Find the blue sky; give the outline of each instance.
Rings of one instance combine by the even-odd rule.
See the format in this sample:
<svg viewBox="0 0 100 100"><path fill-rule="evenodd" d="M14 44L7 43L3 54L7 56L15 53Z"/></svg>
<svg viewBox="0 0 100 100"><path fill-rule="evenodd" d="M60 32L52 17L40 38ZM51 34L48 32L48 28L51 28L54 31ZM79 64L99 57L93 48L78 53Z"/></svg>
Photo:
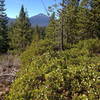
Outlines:
<svg viewBox="0 0 100 100"><path fill-rule="evenodd" d="M41 0L5 0L6 6L6 10L7 8L6 12L8 16L8 17L15 18L17 16L18 16L22 3L26 9L27 9L28 13L29 16L33 16L37 14L42 13L46 14L46 11L45 11L43 6L41 2ZM47 8L49 8L47 7L51 5L54 4L54 0L43 0Z"/></svg>

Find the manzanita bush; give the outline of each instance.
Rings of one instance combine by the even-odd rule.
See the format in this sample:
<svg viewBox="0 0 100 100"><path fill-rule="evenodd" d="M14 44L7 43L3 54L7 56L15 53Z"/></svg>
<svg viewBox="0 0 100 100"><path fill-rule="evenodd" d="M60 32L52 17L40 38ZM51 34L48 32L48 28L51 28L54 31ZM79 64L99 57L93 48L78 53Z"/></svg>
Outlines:
<svg viewBox="0 0 100 100"><path fill-rule="evenodd" d="M5 100L99 100L100 89L98 83L100 83L99 80L100 72L99 74L100 60L100 56L97 56L97 54L100 49L98 45L95 43L100 43L100 41L98 40L92 40L82 41L77 44L73 46L73 48L63 51L54 51L53 46L54 48L55 44L50 42L50 43L45 42L45 39L43 42L37 45L35 44L33 43L29 48L29 49L24 52L21 57L22 61L22 67L20 71L17 75L17 78L12 85L9 93L5 98ZM96 52L95 53L94 47L96 48ZM51 45L53 45L52 49ZM36 45L35 47L32 46ZM85 44L84 46L82 45Z"/></svg>

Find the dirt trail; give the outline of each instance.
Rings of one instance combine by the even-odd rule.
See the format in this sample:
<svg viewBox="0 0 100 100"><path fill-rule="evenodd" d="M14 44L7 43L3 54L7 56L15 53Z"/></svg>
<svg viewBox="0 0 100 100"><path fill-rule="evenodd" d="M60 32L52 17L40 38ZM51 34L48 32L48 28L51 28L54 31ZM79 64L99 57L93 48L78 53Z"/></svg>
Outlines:
<svg viewBox="0 0 100 100"><path fill-rule="evenodd" d="M4 55L0 57L0 100L5 100L3 98L5 94L7 94L9 91L10 86L12 82L13 82L16 77L16 71L17 73L20 65L20 61L18 57L16 56L8 55Z"/></svg>

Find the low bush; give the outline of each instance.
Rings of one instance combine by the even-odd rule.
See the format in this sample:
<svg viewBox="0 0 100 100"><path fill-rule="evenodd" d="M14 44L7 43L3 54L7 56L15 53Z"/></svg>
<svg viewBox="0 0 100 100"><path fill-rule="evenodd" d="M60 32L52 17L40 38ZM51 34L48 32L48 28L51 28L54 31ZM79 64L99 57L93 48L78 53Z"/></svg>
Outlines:
<svg viewBox="0 0 100 100"><path fill-rule="evenodd" d="M28 50L23 53L21 57L22 59L23 64L21 69L16 80L15 81L12 85L9 93L5 100L99 100L100 89L98 88L99 78L100 73L99 73L98 69L100 66L100 60L99 62L100 56L92 55L94 56L91 56L90 47L88 48L84 46L84 47L78 46L80 43L74 46L75 47L64 51L54 51L53 48L54 47L50 48L51 47L49 46L54 44L52 43L49 45L43 41L44 42L37 44L39 45L37 48L31 45ZM82 44L84 44L82 42L81 40L81 45ZM44 50L45 48L45 52Z"/></svg>

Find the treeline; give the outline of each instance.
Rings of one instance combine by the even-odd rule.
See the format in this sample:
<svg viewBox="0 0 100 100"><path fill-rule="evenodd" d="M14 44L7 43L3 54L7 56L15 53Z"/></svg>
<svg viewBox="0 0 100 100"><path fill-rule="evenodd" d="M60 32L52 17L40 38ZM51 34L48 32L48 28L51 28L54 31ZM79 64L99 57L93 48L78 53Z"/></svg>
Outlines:
<svg viewBox="0 0 100 100"><path fill-rule="evenodd" d="M15 50L21 51L25 50L26 47L30 45L30 44L35 38L39 40L40 39L48 38L55 42L57 42L58 49L65 49L65 47L66 43L70 43L72 44L76 43L80 40L82 40L92 38L100 38L100 9L99 1L95 0L81 0L83 1L77 0L62 0L61 5L60 3L60 8L62 8L63 9L58 9L58 15L57 17L54 11L50 18L50 23L46 29L45 31L45 28L40 28L37 26L34 28L32 28L28 18L28 15L23 6L22 5L21 10L19 15L16 19L16 22L14 23L9 27L7 25L7 17L6 15L4 5L5 7L4 0L0 1L0 13L1 11L0 18L0 38L1 36L0 41L1 45L0 46L0 52L5 52Z"/></svg>
<svg viewBox="0 0 100 100"><path fill-rule="evenodd" d="M100 40L100 27L99 29L100 23L100 14L99 7L100 9L99 1L92 0L81 0L83 1L77 0L62 0L61 5L60 3L59 8L63 8L61 9L57 9L58 16L56 16L56 12L51 11L53 12L52 13L50 17L50 21L49 25L45 28L39 28L37 25L35 29L31 27L30 23L28 19L27 13L24 10L23 5L22 7L19 16L14 24L13 26L12 24L9 34L10 32L10 47L14 49L16 48L23 51L28 46L29 46L32 41L38 40L38 41L42 39L47 39L51 40L51 41L56 43L57 45L56 49L60 49L62 50L66 49L66 43L74 44L79 42L81 40L99 38ZM17 38L18 34L20 36ZM19 44L19 48L18 46ZM36 34L33 34L34 33Z"/></svg>

